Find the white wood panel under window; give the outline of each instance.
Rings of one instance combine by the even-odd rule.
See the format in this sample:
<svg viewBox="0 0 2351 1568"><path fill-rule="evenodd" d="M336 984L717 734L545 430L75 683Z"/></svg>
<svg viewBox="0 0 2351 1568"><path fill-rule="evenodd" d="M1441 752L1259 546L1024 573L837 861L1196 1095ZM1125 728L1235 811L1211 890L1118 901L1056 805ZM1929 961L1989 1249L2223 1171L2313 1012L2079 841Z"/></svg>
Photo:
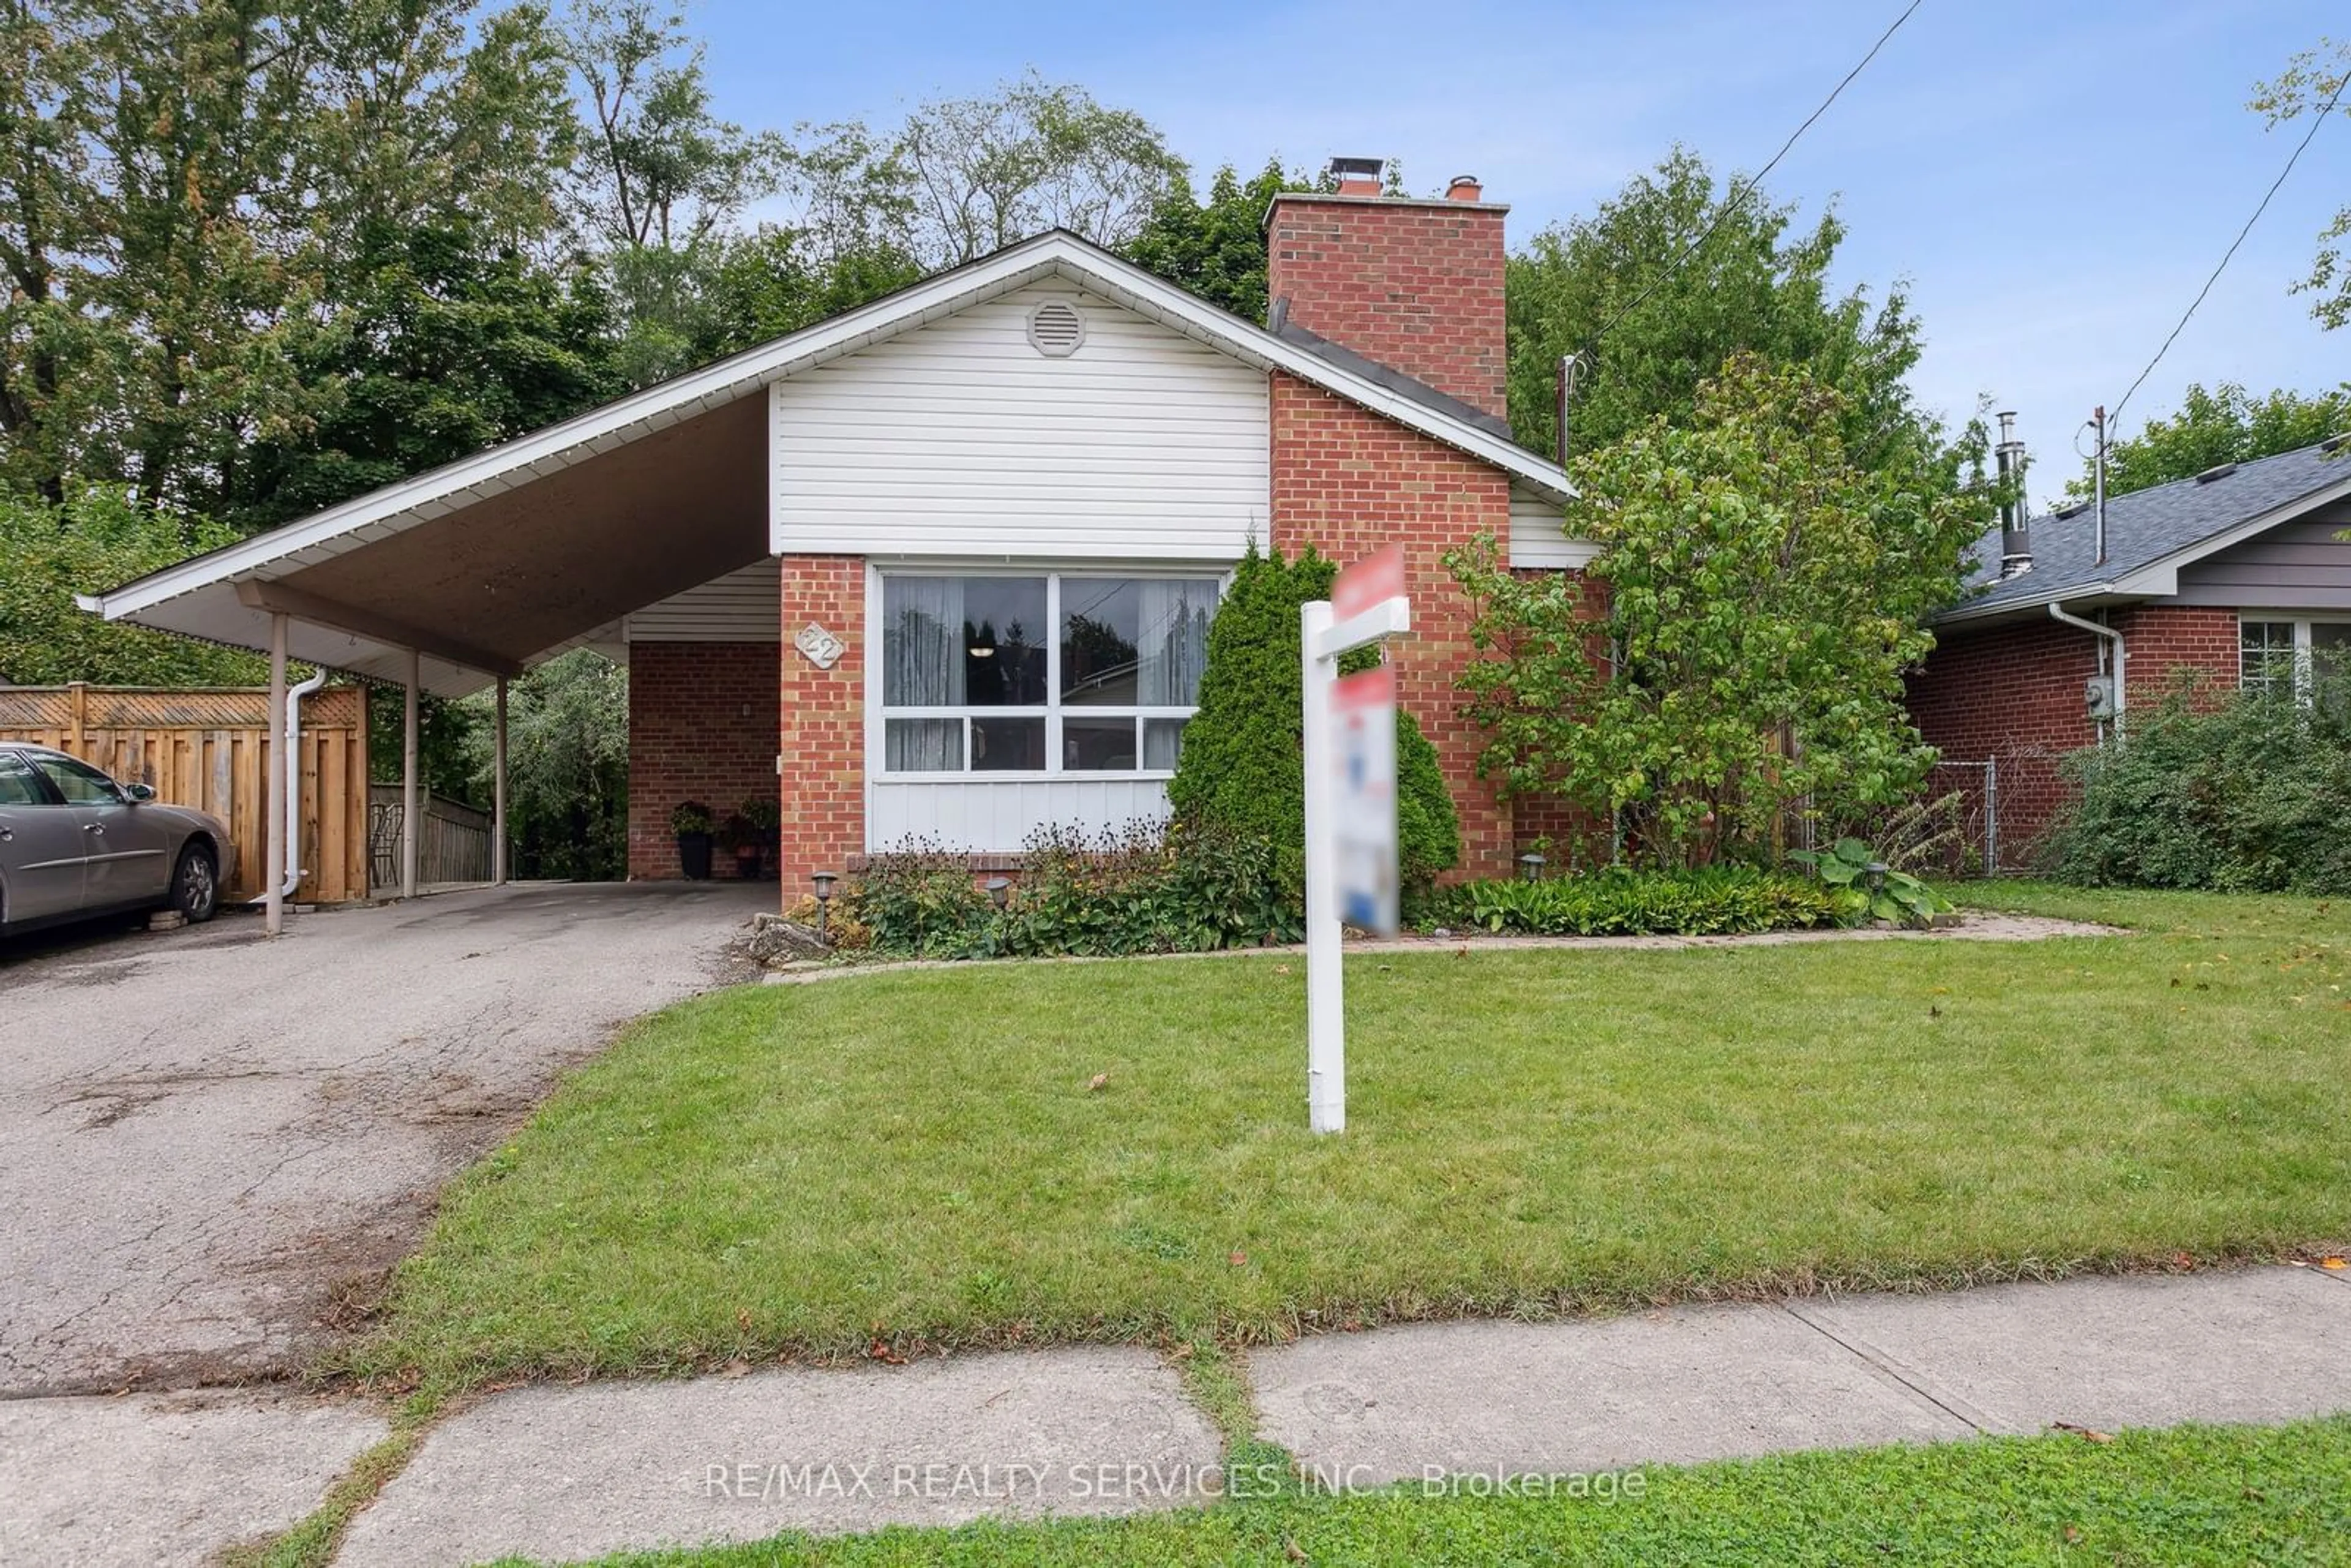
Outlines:
<svg viewBox="0 0 2351 1568"><path fill-rule="evenodd" d="M771 543L776 551L899 556L978 555L1234 561L1268 534L1270 437L1265 374L1193 340L1063 283L1026 287L773 385L771 392ZM1029 337L1030 311L1047 299L1072 304L1085 319L1082 345L1064 357L1041 354Z"/></svg>

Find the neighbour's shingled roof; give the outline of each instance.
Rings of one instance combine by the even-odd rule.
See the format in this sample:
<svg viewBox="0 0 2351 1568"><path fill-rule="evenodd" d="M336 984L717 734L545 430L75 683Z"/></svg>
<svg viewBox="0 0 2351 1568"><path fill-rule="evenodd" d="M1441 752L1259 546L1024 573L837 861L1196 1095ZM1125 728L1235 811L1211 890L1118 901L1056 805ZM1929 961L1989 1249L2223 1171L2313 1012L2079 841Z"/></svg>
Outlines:
<svg viewBox="0 0 2351 1568"><path fill-rule="evenodd" d="M1506 440L1512 435L1508 419L1483 410L1404 372L1343 347L1288 320L1285 314L1278 314L1270 329L1277 337L1311 353L1340 369L1363 377L1437 413L1470 424Z"/></svg>
<svg viewBox="0 0 2351 1568"><path fill-rule="evenodd" d="M2011 606L2019 608L2116 584L2136 571L2205 543L2283 507L2351 480L2351 446L2337 440L2237 465L2233 470L2209 480L2184 479L2108 498L2106 509L2107 559L2102 565L2095 559L2095 523L2088 506L2030 519L2031 570L2001 580L2001 533L1996 527L1976 543L1967 597L1944 616L1972 618Z"/></svg>

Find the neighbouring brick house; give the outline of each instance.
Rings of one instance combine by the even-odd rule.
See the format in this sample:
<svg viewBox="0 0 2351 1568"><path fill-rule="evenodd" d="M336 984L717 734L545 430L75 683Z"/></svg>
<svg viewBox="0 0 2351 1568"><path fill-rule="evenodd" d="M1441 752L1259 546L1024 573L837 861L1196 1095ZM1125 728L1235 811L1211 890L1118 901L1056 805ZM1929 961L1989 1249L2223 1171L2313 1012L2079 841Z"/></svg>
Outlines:
<svg viewBox="0 0 2351 1568"><path fill-rule="evenodd" d="M569 647L596 646L632 666L630 873L678 875L668 813L689 798L725 810L777 790L787 887L919 834L999 864L1041 825L1101 829L1161 815L1223 579L1251 545L1353 559L1392 541L1405 549L1416 632L1399 651L1402 698L1434 739L1464 824L1464 874L1505 875L1520 841L1553 823L1520 822L1474 772L1479 737L1457 716L1454 680L1468 653L1465 604L1439 558L1480 532L1506 539L1515 567L1574 570L1593 552L1563 536L1564 472L1511 442L1505 417L1504 212L1465 178L1439 200L1388 197L1358 169L1333 192L1280 195L1267 213L1270 323L1242 321L1067 232L1040 235L840 317L528 436L146 578L92 602L106 616L266 650L450 695L480 689Z"/></svg>
<svg viewBox="0 0 2351 1568"><path fill-rule="evenodd" d="M2351 660L2351 546L2335 536L2351 526L2351 448L2341 438L2109 499L2102 550L2094 511L2085 503L1988 534L1979 546L1970 597L1937 619L1938 645L1909 684L1910 712L1925 737L1952 761L1995 763L2001 862L2022 866L2065 795L2059 763L2068 753L2105 741L2187 677L2217 690L2253 684L2306 687L2315 672Z"/></svg>

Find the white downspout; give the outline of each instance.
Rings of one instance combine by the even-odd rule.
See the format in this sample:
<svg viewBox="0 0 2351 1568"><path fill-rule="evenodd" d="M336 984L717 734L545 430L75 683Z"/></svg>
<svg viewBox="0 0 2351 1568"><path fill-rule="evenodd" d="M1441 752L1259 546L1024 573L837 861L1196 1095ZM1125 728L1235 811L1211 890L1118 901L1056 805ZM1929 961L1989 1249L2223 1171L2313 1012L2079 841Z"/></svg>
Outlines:
<svg viewBox="0 0 2351 1568"><path fill-rule="evenodd" d="M277 896L282 900L291 899L302 878L299 831L300 819L298 750L300 732L300 707L303 698L323 687L329 674L322 666L310 677L287 690L277 738L286 764L284 822L285 873ZM266 890L251 902L266 902L270 895Z"/></svg>
<svg viewBox="0 0 2351 1568"><path fill-rule="evenodd" d="M2052 601L2048 606L2051 616L2057 621L2090 632L2108 642L2111 648L2111 668L2114 689L2113 716L2107 727L2100 730L2099 737L2102 744L2109 732L2119 734L2126 703L2126 644L2123 635L2117 629L2067 612L2060 601Z"/></svg>

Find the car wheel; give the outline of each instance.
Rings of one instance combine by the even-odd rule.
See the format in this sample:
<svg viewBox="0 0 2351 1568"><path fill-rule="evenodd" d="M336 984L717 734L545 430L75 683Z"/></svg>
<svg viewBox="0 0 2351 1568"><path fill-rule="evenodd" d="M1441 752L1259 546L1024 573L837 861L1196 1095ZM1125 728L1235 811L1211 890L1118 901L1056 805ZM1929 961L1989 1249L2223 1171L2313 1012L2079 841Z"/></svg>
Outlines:
<svg viewBox="0 0 2351 1568"><path fill-rule="evenodd" d="M214 916L218 907L218 890L215 862L211 852L203 846L192 844L181 852L171 887L171 907L191 923L205 922Z"/></svg>

